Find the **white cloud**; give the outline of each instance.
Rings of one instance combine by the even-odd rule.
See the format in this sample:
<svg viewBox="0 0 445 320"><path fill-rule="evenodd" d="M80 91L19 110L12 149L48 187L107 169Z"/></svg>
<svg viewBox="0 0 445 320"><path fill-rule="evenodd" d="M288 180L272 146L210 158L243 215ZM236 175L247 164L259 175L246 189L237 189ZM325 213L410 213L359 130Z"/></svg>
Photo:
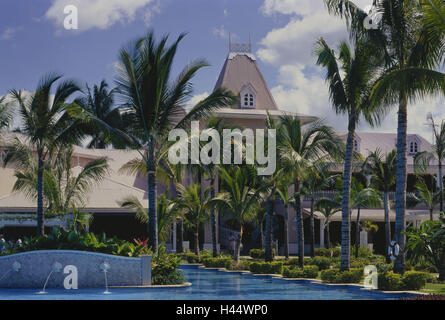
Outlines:
<svg viewBox="0 0 445 320"><path fill-rule="evenodd" d="M257 56L263 61L270 64L278 69L277 84L271 91L279 107L284 110L313 115L324 118L337 130L347 130L347 117L335 115L329 100L328 88L323 78L323 71L315 65L316 59L313 55L314 44L318 38L323 37L334 49L339 40L348 39L345 22L328 14L322 0L264 0L261 10L265 16L281 15L288 16L290 20L285 26L271 30L260 42L261 47L257 52ZM431 140L431 128L425 126L427 113L431 111L437 120L444 117L443 109L445 98L431 98L410 105L408 116L408 132L420 134L426 139ZM395 105L379 128L373 129L367 124L362 122L358 129L362 131L396 132L397 126L397 109ZM372 0L359 0L354 2L363 9L370 4Z"/></svg>
<svg viewBox="0 0 445 320"><path fill-rule="evenodd" d="M224 25L219 26L221 27L215 27L212 32L214 36L219 37L225 39L226 39L230 36L229 35L227 31L224 26Z"/></svg>
<svg viewBox="0 0 445 320"><path fill-rule="evenodd" d="M0 34L0 40L10 40L14 38L15 34L19 31L23 29L23 27L19 27L13 28L15 27L10 27L6 29Z"/></svg>
<svg viewBox="0 0 445 320"><path fill-rule="evenodd" d="M135 21L134 20L138 12L144 12L143 16L145 23L150 22L153 14L159 12L159 1L153 0L69 0L53 0L51 6L45 14L46 18L55 22L58 27L63 28L64 18L65 20L64 8L68 5L73 5L78 8L79 20L79 31L85 31L94 28L105 29L119 22L123 23Z"/></svg>

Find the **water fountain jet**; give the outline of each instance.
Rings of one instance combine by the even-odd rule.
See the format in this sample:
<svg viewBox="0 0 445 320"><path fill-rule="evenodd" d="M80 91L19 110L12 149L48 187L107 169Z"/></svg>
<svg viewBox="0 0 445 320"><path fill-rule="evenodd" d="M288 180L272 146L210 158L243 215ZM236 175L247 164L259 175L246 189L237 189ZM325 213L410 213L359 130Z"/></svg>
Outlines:
<svg viewBox="0 0 445 320"><path fill-rule="evenodd" d="M104 294L111 294L111 293L108 288L108 286L107 273L110 268L110 266L107 262L103 262L100 266L100 269L103 273L104 271L105 282L105 286L106 290L105 290Z"/></svg>
<svg viewBox="0 0 445 320"><path fill-rule="evenodd" d="M42 291L38 292L38 294L45 294L47 293L45 289L51 276L54 272L59 273L57 272L61 272L63 267L61 263L57 262L55 262L52 266L51 270L47 278L46 279L45 283L43 287Z"/></svg>

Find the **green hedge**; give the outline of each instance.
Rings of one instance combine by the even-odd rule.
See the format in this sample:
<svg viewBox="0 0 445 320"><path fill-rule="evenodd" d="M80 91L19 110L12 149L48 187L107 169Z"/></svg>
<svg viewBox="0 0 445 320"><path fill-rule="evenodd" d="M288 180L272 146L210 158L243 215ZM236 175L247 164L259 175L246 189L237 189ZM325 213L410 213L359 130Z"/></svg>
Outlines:
<svg viewBox="0 0 445 320"><path fill-rule="evenodd" d="M318 267L320 271L321 270L325 270L328 269L331 265L332 264L332 260L329 258L322 256L317 256L312 258L304 260L304 263L308 265L314 265Z"/></svg>
<svg viewBox="0 0 445 320"><path fill-rule="evenodd" d="M193 253L189 252L184 252L186 253L181 253L177 255L183 260L189 262L187 263L192 263L194 264L199 263L199 259L197 255Z"/></svg>
<svg viewBox="0 0 445 320"><path fill-rule="evenodd" d="M213 258L207 257L202 259L201 258L201 262L205 267L212 268L225 268L230 269L233 260L227 257Z"/></svg>
<svg viewBox="0 0 445 320"><path fill-rule="evenodd" d="M315 256L321 256L330 258L333 257L339 257L341 254L341 248L329 248L331 249L325 248L316 248L315 251Z"/></svg>
<svg viewBox="0 0 445 320"><path fill-rule="evenodd" d="M283 268L283 263L281 262L253 262L249 264L249 269L252 273L259 274L282 274Z"/></svg>
<svg viewBox="0 0 445 320"><path fill-rule="evenodd" d="M319 270L317 266L313 265L307 265L303 270L300 268L293 266L284 266L282 275L286 278L307 278L314 279L318 277L318 274Z"/></svg>
<svg viewBox="0 0 445 320"><path fill-rule="evenodd" d="M352 268L348 271L341 271L338 269L329 269L321 271L321 278L323 282L330 283L360 283L363 277L363 269L359 268Z"/></svg>
<svg viewBox="0 0 445 320"><path fill-rule="evenodd" d="M265 249L252 249L249 251L249 255L254 259L265 259ZM276 255L275 249L272 249L272 257L275 257L275 253Z"/></svg>
<svg viewBox="0 0 445 320"><path fill-rule="evenodd" d="M378 280L378 289L386 291L412 290L419 290L424 287L430 276L428 273L416 271L408 271L403 275L397 274L392 271L389 271L385 273L379 273Z"/></svg>
<svg viewBox="0 0 445 320"><path fill-rule="evenodd" d="M244 271L242 270L249 271L250 269L250 264L253 262L246 260L240 260L237 262L236 262L232 260L230 265L228 269L233 270Z"/></svg>

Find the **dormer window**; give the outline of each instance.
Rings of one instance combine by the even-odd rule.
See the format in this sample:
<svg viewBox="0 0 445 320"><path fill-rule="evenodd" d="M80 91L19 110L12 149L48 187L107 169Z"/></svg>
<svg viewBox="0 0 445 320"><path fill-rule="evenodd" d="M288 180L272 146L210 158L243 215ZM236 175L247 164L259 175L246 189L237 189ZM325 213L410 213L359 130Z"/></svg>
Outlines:
<svg viewBox="0 0 445 320"><path fill-rule="evenodd" d="M241 108L256 108L256 92L252 85L249 84L242 89L240 93L240 100Z"/></svg>
<svg viewBox="0 0 445 320"><path fill-rule="evenodd" d="M409 148L409 153L413 155L413 154L417 154L419 152L418 143L416 141L412 141L411 143L410 141Z"/></svg>
<svg viewBox="0 0 445 320"><path fill-rule="evenodd" d="M244 97L244 105L242 105L246 108L253 108L254 106L254 96L251 94L245 94Z"/></svg>

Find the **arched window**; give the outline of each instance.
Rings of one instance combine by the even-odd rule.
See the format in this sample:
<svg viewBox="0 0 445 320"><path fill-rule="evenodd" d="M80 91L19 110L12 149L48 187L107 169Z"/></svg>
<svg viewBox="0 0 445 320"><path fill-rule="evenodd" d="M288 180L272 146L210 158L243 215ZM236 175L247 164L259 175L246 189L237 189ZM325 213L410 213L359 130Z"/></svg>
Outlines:
<svg viewBox="0 0 445 320"><path fill-rule="evenodd" d="M409 150L410 154L414 154L418 153L419 149L418 148L418 143L414 141L410 143L410 147Z"/></svg>

